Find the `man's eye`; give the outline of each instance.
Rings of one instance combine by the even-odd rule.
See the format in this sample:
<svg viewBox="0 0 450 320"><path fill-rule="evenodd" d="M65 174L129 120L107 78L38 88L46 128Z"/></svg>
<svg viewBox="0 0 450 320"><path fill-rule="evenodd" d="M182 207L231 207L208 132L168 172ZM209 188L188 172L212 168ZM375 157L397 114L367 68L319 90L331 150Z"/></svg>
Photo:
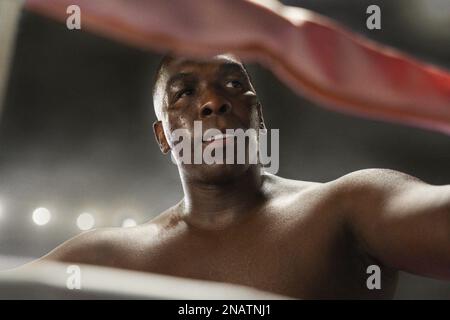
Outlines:
<svg viewBox="0 0 450 320"><path fill-rule="evenodd" d="M189 96L193 94L194 90L192 89L187 89L180 91L177 96L178 99L183 97L185 96Z"/></svg>
<svg viewBox="0 0 450 320"><path fill-rule="evenodd" d="M231 88L242 88L242 83L240 81L236 80L231 80L233 81L230 81L226 83L226 87Z"/></svg>

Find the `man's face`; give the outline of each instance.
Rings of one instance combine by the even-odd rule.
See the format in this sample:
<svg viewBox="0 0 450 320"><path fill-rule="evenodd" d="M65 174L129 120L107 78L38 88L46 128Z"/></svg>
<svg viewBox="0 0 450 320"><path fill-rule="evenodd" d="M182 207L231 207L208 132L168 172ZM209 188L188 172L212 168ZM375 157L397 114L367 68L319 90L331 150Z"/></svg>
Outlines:
<svg viewBox="0 0 450 320"><path fill-rule="evenodd" d="M258 130L262 123L262 115L255 91L245 70L240 62L231 56L221 55L206 61L195 61L182 58L174 58L164 67L156 84L155 97L155 106L160 119L154 126L155 134L163 152L174 148L174 142L171 137L175 129L184 129L194 139L194 121L202 121L202 134L209 129L216 129L225 134L227 129L251 129ZM249 168L249 164L203 164L181 164L181 169L189 178L206 182L221 181L236 177L244 172ZM203 140L201 145L203 151L211 143L218 144L217 140L213 142ZM224 139L222 144L223 152L226 152L225 144L229 142Z"/></svg>

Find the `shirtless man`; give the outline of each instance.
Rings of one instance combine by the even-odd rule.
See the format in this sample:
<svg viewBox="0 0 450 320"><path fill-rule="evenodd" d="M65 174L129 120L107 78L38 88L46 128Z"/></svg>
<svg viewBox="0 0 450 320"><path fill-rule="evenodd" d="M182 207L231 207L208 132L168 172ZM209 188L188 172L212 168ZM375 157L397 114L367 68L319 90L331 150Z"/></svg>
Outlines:
<svg viewBox="0 0 450 320"><path fill-rule="evenodd" d="M232 165L228 164L179 164L178 167L184 192L183 200L147 223L133 228L112 228L92 230L69 240L48 254L43 259L108 266L199 279L239 284L298 298L391 298L395 291L398 269L421 275L450 280L450 185L440 186L429 185L411 176L390 170L373 169L357 171L327 183L319 183L290 180L262 172L257 164ZM158 70L154 91L154 105L158 120L154 125L155 136L163 153L169 152L174 146L170 133L181 128L192 132L194 121L202 121L203 129L214 128L223 131L228 128L256 129L264 125L261 107L247 73L241 62L233 55L220 55L211 59L196 61L180 57L166 57ZM369 290L367 286L367 269L372 264L381 268L381 289Z"/></svg>

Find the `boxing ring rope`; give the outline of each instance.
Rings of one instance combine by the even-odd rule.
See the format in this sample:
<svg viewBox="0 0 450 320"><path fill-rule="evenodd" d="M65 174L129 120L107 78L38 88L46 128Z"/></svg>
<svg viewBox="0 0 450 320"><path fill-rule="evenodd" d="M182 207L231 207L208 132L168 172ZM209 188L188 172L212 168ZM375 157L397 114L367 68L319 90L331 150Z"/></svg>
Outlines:
<svg viewBox="0 0 450 320"><path fill-rule="evenodd" d="M68 18L66 7L75 4L80 7L82 27L105 36L137 47L164 52L169 51L189 56L204 57L223 52L233 52L245 60L261 63L269 68L292 89L333 110L359 116L415 126L450 134L450 74L446 71L419 61L391 48L381 45L355 34L329 19L304 9L286 6L274 1L252 0L216 0L212 1L196 0L185 1L181 0L110 0L106 1L78 0L26 0L27 9L64 21Z"/></svg>
<svg viewBox="0 0 450 320"><path fill-rule="evenodd" d="M243 286L209 281L204 281L147 273L87 265L76 265L79 270L79 286L74 286L77 282L72 280L75 275L73 265L55 262L42 261L29 266L22 267L11 271L0 272L0 299L132 299L143 299L210 300L267 300L292 299L287 297Z"/></svg>

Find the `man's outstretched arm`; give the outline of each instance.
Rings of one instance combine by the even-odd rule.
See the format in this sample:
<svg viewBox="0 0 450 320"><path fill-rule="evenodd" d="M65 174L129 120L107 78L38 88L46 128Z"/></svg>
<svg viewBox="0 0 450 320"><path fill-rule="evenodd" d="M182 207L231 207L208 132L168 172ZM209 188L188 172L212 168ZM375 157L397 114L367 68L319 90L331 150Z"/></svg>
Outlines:
<svg viewBox="0 0 450 320"><path fill-rule="evenodd" d="M339 193L344 199L344 208L351 230L369 254L387 266L421 275L450 280L450 185L438 186L427 184L418 179L402 173L390 170L371 169L354 172L333 182Z"/></svg>

